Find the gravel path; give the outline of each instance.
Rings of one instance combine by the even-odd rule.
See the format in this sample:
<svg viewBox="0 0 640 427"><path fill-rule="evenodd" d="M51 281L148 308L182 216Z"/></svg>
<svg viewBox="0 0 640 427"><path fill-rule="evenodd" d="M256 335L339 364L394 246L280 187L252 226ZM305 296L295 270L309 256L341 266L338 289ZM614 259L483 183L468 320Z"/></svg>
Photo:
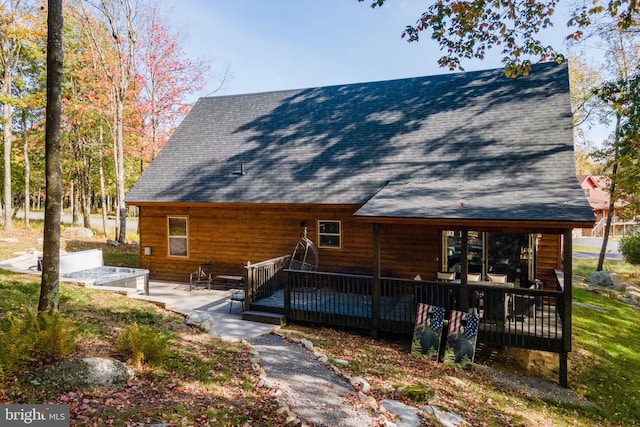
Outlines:
<svg viewBox="0 0 640 427"><path fill-rule="evenodd" d="M316 426L351 426L356 427L381 425L383 418L361 406L357 392L337 374L318 361L312 352L298 344L290 342L277 335L269 334L248 340L260 355L262 366L271 382L282 392L282 399L304 424Z"/></svg>

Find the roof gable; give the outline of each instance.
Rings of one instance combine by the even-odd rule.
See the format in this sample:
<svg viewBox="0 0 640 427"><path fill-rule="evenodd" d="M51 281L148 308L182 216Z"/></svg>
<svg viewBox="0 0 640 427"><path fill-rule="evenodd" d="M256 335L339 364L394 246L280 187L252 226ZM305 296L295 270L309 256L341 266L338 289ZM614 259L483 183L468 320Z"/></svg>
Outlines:
<svg viewBox="0 0 640 427"><path fill-rule="evenodd" d="M389 182L429 181L441 186L473 184L491 187L508 180L525 181L534 186L552 182L566 182L575 177L567 66L550 63L535 65L529 77L506 78L502 69L397 80L254 94L201 98L127 196L127 202L310 203L363 204Z"/></svg>

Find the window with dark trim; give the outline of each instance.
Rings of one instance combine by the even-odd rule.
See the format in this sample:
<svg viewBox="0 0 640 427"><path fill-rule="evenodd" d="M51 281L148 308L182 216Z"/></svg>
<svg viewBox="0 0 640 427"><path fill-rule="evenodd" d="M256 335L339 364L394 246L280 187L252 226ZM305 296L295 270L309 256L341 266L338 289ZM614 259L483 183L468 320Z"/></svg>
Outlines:
<svg viewBox="0 0 640 427"><path fill-rule="evenodd" d="M168 255L171 257L188 257L188 217L167 217L168 225Z"/></svg>
<svg viewBox="0 0 640 427"><path fill-rule="evenodd" d="M318 220L318 247L323 248L332 248L337 249L341 248L341 221Z"/></svg>

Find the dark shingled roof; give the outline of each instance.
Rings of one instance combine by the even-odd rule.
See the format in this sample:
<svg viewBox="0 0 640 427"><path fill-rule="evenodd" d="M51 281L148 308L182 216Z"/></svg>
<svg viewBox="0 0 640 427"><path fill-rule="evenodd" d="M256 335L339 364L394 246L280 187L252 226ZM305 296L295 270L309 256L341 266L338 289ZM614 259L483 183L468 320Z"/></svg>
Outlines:
<svg viewBox="0 0 640 427"><path fill-rule="evenodd" d="M396 80L254 94L201 98L127 196L127 203L167 202L363 204L358 216L380 216L593 221L593 215L575 176L567 64L536 64L528 77L506 78L501 69Z"/></svg>

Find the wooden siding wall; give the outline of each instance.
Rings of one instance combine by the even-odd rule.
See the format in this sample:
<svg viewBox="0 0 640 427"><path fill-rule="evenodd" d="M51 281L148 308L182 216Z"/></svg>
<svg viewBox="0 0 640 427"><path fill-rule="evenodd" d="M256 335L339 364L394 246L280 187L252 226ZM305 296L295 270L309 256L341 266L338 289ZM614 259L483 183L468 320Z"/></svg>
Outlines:
<svg viewBox="0 0 640 427"><path fill-rule="evenodd" d="M372 225L355 222L352 215L358 207L344 206L254 206L241 206L214 206L210 207L180 206L158 207L144 206L140 208L140 230L141 266L150 270L152 279L188 281L189 272L195 271L200 263L213 262L215 274L244 274L246 262L255 263L292 253L299 237L302 223L306 223L309 237L317 244L317 220L342 220L342 249L318 248L321 268L330 271L356 266L372 268ZM167 216L188 216L189 254L188 258L168 257ZM151 257L144 256L144 247L152 247Z"/></svg>
<svg viewBox="0 0 640 427"><path fill-rule="evenodd" d="M562 236L554 234L542 234L538 243L538 253L536 278L543 281L545 284L545 289L554 290L556 289L556 280L555 269L562 269Z"/></svg>
<svg viewBox="0 0 640 427"><path fill-rule="evenodd" d="M442 243L442 230L421 225L401 225L385 224L380 226L381 266L381 272L390 272L392 277L396 278L411 279L418 274L425 280L435 280L441 265Z"/></svg>
<svg viewBox="0 0 640 427"><path fill-rule="evenodd" d="M317 244L317 220L340 220L342 225L342 245L341 249L319 248L320 271L335 272L356 268L373 272L373 224L355 220L353 214L359 206L296 205L292 206L276 205L213 205L209 207L183 205L179 206L141 206L139 215L141 267L149 269L151 278L165 280L188 281L189 273L197 269L198 263L213 262L215 274L244 275L246 262L256 263L269 259L291 254L298 239L302 223L306 223L309 237ZM442 242L442 228L413 224L380 224L381 260L381 271L397 278L413 278L417 273L425 280L432 280L441 266ZM552 234L544 234L540 240L538 259L538 278L546 282L551 287L555 286L554 270L561 267L561 236ZM188 258L168 257L167 216L188 216L189 254ZM144 256L144 247L152 247L152 256Z"/></svg>

